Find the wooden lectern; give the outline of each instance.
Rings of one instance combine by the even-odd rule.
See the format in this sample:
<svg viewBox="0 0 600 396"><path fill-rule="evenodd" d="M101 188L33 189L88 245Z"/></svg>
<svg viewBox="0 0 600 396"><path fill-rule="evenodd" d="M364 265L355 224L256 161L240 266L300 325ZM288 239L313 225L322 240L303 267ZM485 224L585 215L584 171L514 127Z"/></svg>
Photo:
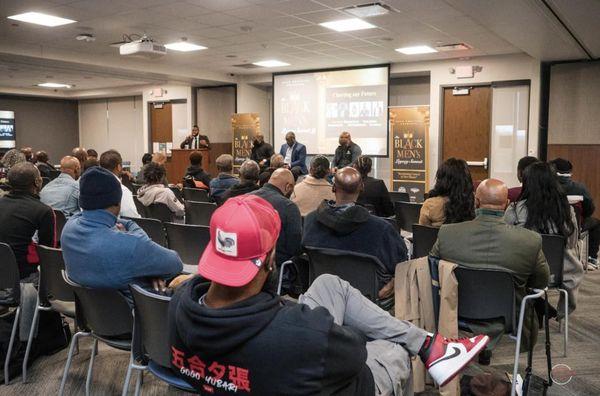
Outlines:
<svg viewBox="0 0 600 396"><path fill-rule="evenodd" d="M181 183L188 167L190 167L189 156L192 152L197 151L201 152L202 156L202 167L204 171L208 173L210 161L210 149L204 148L198 149L172 149L172 154L170 159L167 163L167 178L170 184L174 184Z"/></svg>

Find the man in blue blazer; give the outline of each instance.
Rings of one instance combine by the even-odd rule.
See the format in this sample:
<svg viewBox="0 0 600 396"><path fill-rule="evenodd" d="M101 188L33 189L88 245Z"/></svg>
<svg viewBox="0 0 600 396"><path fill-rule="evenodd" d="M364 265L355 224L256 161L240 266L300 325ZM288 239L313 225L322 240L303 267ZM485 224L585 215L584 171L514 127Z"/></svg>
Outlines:
<svg viewBox="0 0 600 396"><path fill-rule="evenodd" d="M289 131L286 135L286 143L281 146L280 153L284 158L284 161L286 168L290 169L296 180L301 175L307 174L306 159L306 146L296 141L294 132Z"/></svg>

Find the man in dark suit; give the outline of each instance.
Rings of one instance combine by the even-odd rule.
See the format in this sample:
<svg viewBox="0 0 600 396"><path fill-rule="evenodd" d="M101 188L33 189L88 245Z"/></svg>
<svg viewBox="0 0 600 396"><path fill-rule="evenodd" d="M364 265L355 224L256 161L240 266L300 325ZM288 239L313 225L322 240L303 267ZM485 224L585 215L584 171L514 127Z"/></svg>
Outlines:
<svg viewBox="0 0 600 396"><path fill-rule="evenodd" d="M193 125L192 134L187 137L180 145L180 149L187 149L210 148L210 144L208 136L200 134L199 128L197 125Z"/></svg>
<svg viewBox="0 0 600 396"><path fill-rule="evenodd" d="M289 131L286 135L286 143L281 146L280 153L284 158L285 167L290 169L296 179L299 175L303 175L308 173L306 165L306 146L296 141L294 132Z"/></svg>

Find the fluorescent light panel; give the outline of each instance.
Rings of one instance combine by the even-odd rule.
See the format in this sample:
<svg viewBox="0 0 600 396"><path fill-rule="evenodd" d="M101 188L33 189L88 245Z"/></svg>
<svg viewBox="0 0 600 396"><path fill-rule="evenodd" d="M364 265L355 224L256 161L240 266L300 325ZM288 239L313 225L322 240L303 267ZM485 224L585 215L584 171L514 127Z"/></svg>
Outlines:
<svg viewBox="0 0 600 396"><path fill-rule="evenodd" d="M276 67L289 66L290 64L277 60L263 60L265 61L253 62L254 66L255 65L263 67Z"/></svg>
<svg viewBox="0 0 600 396"><path fill-rule="evenodd" d="M425 45L421 45L419 46L405 47L396 49L396 51L407 55L425 54L438 52L437 50L431 47Z"/></svg>
<svg viewBox="0 0 600 396"><path fill-rule="evenodd" d="M68 24L77 22L74 20L68 19L50 15L36 12L28 12L26 13L10 16L7 19L11 19L29 23L41 25L50 27L54 27Z"/></svg>
<svg viewBox="0 0 600 396"><path fill-rule="evenodd" d="M346 19L320 23L320 25L326 28L331 29L338 32L344 32L360 30L375 28L376 26L357 18L349 18L351 19Z"/></svg>
<svg viewBox="0 0 600 396"><path fill-rule="evenodd" d="M51 88L71 88L71 85L59 83L46 82L48 83L41 83L36 85L40 87Z"/></svg>
<svg viewBox="0 0 600 396"><path fill-rule="evenodd" d="M166 44L165 46L167 49L172 50L184 52L187 52L207 49L207 47L187 42L188 41L179 41L181 42L177 42Z"/></svg>

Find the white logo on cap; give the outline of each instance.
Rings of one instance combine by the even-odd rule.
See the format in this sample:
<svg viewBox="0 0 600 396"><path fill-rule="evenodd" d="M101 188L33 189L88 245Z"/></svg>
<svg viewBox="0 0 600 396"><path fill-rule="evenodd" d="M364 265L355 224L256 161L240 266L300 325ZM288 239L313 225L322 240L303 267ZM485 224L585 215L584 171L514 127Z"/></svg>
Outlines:
<svg viewBox="0 0 600 396"><path fill-rule="evenodd" d="M228 233L221 230L217 228L216 237L216 249L221 253L230 256L237 257L237 233Z"/></svg>

